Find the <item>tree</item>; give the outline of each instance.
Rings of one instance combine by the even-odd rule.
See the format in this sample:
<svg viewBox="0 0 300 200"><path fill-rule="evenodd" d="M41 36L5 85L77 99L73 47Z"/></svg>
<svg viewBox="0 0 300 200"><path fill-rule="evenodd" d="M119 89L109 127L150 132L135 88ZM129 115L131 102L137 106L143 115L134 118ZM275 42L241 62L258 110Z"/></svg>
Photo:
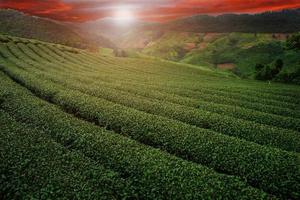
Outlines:
<svg viewBox="0 0 300 200"><path fill-rule="evenodd" d="M264 67L264 65L262 64L258 64L260 63L256 64L255 68L256 72L261 71Z"/></svg>
<svg viewBox="0 0 300 200"><path fill-rule="evenodd" d="M294 50L300 50L300 33L296 34L294 34L290 37L287 39L286 44L287 49Z"/></svg>
<svg viewBox="0 0 300 200"><path fill-rule="evenodd" d="M275 69L279 71L279 73L282 69L284 64L282 60L283 59L277 59L275 62Z"/></svg>
<svg viewBox="0 0 300 200"><path fill-rule="evenodd" d="M282 69L284 64L282 60L283 59L277 59L274 64L274 65L270 71L270 76L272 79L276 77L275 76L279 74L280 73Z"/></svg>
<svg viewBox="0 0 300 200"><path fill-rule="evenodd" d="M266 77L268 73L267 71L269 68L269 66L265 66L262 64L257 64L255 67L256 72L255 75L255 79L260 80L267 80Z"/></svg>
<svg viewBox="0 0 300 200"><path fill-rule="evenodd" d="M256 71L255 78L259 80L271 80L275 78L281 71L283 67L284 63L283 63L282 59L277 59L272 66L268 65L265 66L261 64L256 64L255 69Z"/></svg>

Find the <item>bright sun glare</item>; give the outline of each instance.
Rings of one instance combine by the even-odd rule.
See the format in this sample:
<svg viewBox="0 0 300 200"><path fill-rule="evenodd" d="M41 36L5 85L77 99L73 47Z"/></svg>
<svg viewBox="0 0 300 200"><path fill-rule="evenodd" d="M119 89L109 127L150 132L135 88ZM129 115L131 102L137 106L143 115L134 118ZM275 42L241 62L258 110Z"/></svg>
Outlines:
<svg viewBox="0 0 300 200"><path fill-rule="evenodd" d="M135 17L133 13L130 9L123 7L119 7L121 8L116 9L115 14L114 12L113 18L120 22L125 23L129 23L135 20Z"/></svg>

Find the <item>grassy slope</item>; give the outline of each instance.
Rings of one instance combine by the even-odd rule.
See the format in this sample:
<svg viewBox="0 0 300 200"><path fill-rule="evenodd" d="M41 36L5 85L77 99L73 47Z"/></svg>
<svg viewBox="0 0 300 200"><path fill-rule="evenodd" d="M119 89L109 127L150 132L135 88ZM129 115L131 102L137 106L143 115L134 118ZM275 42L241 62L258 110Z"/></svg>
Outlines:
<svg viewBox="0 0 300 200"><path fill-rule="evenodd" d="M18 11L2 9L0 12L0 32L5 33L16 36L28 38L32 38L50 42L76 46L85 41L84 39L74 32L73 32L64 26L51 21L36 17L29 16L19 12Z"/></svg>
<svg viewBox="0 0 300 200"><path fill-rule="evenodd" d="M286 50L284 46L284 40L273 39L271 34L256 34L258 35L250 34L232 33L220 38L213 42L208 44L207 48L200 50L195 50L186 55L182 62L184 62L199 65L199 64L203 65L203 61L206 62L211 63L216 66L219 64L228 63L233 63L237 69L233 70L239 75L246 77L252 77L255 70L255 65L259 63L264 65L271 64L277 59L282 59L284 63L284 68L278 76L293 73L300 69L300 60L299 53L291 50Z"/></svg>
<svg viewBox="0 0 300 200"><path fill-rule="evenodd" d="M8 9L0 9L0 33L12 35L20 37L38 39L44 41L55 43L62 44L79 48L89 48L98 46L111 47L115 46L111 42L104 38L100 36L97 37L91 34L88 34L82 31L71 26L64 25L47 19L26 15L20 12L14 10Z"/></svg>
<svg viewBox="0 0 300 200"><path fill-rule="evenodd" d="M192 49L196 47L200 44L203 39L203 34L183 32L169 31L144 30L143 30L135 30L126 34L120 38L119 47L126 49L133 49L140 50L140 52L147 55L161 58L169 60L178 61L184 57L186 53L187 53Z"/></svg>
<svg viewBox="0 0 300 200"><path fill-rule="evenodd" d="M149 55L154 56L165 58L165 59L177 61L183 58L187 52L196 47L201 42L203 35L203 34L192 33L188 33L182 32L183 33L174 32L170 31L163 34L164 35L157 40L150 42L142 52Z"/></svg>
<svg viewBox="0 0 300 200"><path fill-rule="evenodd" d="M249 34L233 33L231 34L227 34L224 36L220 37L213 41L206 44L206 48L199 50L195 49L185 56L183 62L194 64L199 64L205 62L211 63L213 65L225 63L234 63L236 64L244 61L249 66L253 65L253 63L248 63L253 59L248 59L254 56L253 61L258 60L265 64L271 61L269 57L270 51L275 51L276 54L281 53L281 47L278 51L278 48L272 49L279 46L279 41L272 40L270 35L259 34L256 36L253 34ZM243 67L247 70L252 70L245 67ZM258 52L257 50L261 50Z"/></svg>
<svg viewBox="0 0 300 200"><path fill-rule="evenodd" d="M252 77L255 70L255 64L271 64L277 59L282 59L284 63L284 68L279 76L294 73L300 68L300 58L297 52L285 50L284 43L287 35L281 34L265 34L243 33L208 33L208 34L167 31L160 33L160 37L153 38L153 35L158 35L158 31L147 31L147 34L142 32L135 33L131 33L130 37L126 37L122 40L127 42L125 47L135 47L134 44L140 40L136 38L143 38L144 44L138 47L141 48L140 53L152 56L159 57L164 59L213 68L217 68L218 64L232 64L235 68L233 71L238 75L244 77ZM133 35L140 35L136 37Z"/></svg>

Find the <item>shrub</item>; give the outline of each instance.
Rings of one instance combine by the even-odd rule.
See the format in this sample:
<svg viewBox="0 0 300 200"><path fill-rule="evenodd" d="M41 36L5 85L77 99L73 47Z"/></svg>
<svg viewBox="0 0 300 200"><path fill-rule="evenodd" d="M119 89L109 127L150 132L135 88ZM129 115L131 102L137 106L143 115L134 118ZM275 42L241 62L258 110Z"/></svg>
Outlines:
<svg viewBox="0 0 300 200"><path fill-rule="evenodd" d="M60 50L48 44L38 45L21 43L17 45L9 43L0 46L0 69L23 87L17 85L1 74L0 97L3 101L0 108L11 115L19 122L33 129L37 129L69 150L76 151L101 165L118 173L125 178L136 198L160 199L173 198L189 199L218 198L265 198L265 194L248 186L242 181L282 198L299 198L299 159L298 154L260 145L236 138L239 137L260 143L278 145L282 148L299 151L298 133L274 127L287 127L298 130L297 119L287 118L255 112L259 110L286 116L300 116L296 109L299 103L297 88L291 86L267 85L257 82L233 80L211 72L166 62L136 59L103 58L81 51L76 55L68 52L63 45ZM241 177L243 181L236 177L219 174L203 166L203 164L220 172ZM213 129L219 132L202 129L198 127ZM33 94L46 100L51 104L37 98ZM254 110L241 110L242 106ZM273 128L264 124L274 124ZM73 115L65 114L61 109ZM257 121L255 124L246 120ZM235 137L219 134L224 133ZM132 92L143 95L133 95ZM153 146L146 146L141 143ZM28 92L26 88L33 92ZM168 152L177 156L172 156ZM236 119L243 118L248 120Z"/></svg>
<svg viewBox="0 0 300 200"><path fill-rule="evenodd" d="M99 163L120 173L127 180L130 185L131 191L136 198L149 199L188 199L221 198L238 199L242 198L259 199L269 198L262 192L248 186L235 177L219 174L203 166L188 162L153 148L142 145L134 141L119 135L106 131L86 122L77 119L61 111L55 106L39 99L33 96L23 88L16 85L7 79L1 73L0 95L4 92L10 94L3 109L14 116L18 120L25 123L30 126L43 130L45 134L54 139L69 149L81 152L86 156ZM100 187L95 190L99 191Z"/></svg>
<svg viewBox="0 0 300 200"><path fill-rule="evenodd" d="M90 159L75 151L71 151L55 142L42 131L28 127L28 126L17 122L5 112L0 111L0 124L1 128L0 137L0 160L0 193L2 199L97 199L118 199L128 197L133 197L126 182L116 173L103 167Z"/></svg>
<svg viewBox="0 0 300 200"><path fill-rule="evenodd" d="M273 80L281 71L283 67L283 61L281 59L277 59L271 67L268 65L265 66L261 64L257 64L255 67L256 73L255 78L259 80Z"/></svg>
<svg viewBox="0 0 300 200"><path fill-rule="evenodd" d="M59 87L49 84L46 80L40 81L24 72L21 74L12 67L4 69L12 78L24 85L38 95L51 101L61 106L66 110L88 120L104 126L111 130L118 131L139 141L159 147L177 155L209 166L224 172L241 176L250 183L272 193L285 196L294 195L298 195L295 189L298 187L297 181L300 175L295 173L297 166L297 157L284 151L268 148L211 132L198 130L197 128L188 126L176 121L169 120L153 115L142 115L130 109L119 112L123 109L117 105L104 101L97 101L93 98L78 92L68 90L66 91ZM230 157L230 162L227 161Z"/></svg>
<svg viewBox="0 0 300 200"><path fill-rule="evenodd" d="M296 34L294 34L290 37L287 39L286 44L287 49L294 50L300 50L300 33Z"/></svg>

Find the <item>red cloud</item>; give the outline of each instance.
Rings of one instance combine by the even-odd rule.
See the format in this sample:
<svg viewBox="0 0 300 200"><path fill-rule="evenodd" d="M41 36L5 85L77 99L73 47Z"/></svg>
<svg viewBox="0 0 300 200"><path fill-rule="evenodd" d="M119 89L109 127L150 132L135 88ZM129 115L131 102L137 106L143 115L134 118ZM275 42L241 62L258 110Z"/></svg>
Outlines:
<svg viewBox="0 0 300 200"><path fill-rule="evenodd" d="M90 20L94 20L99 18L106 17L105 12L101 12L93 13L88 10L82 11L82 8L85 8L84 0L82 3L78 2L70 3L66 3L61 0L28 0L24 1L14 0L2 0L0 3L0 8L6 8L15 9L23 12L29 14L44 17L61 21L74 21L81 22Z"/></svg>
<svg viewBox="0 0 300 200"><path fill-rule="evenodd" d="M158 21L174 19L180 17L188 16L198 14L211 14L234 13L255 13L267 11L274 11L292 8L300 8L300 0L182 0L172 7L167 7L159 8L155 10L148 10L142 14L143 18L147 19L151 19L155 21Z"/></svg>
<svg viewBox="0 0 300 200"><path fill-rule="evenodd" d="M180 17L198 14L206 14L235 13L253 13L265 11L271 11L292 8L300 8L300 0L150 0L123 0L122 5L128 5L134 7L133 11L139 18L151 21L163 21L173 19ZM114 0L34 0L28 0L24 1L16 0L0 0L0 8L9 8L19 10L29 14L64 21L73 21L80 22L98 19L112 15L114 8L120 5L120 1Z"/></svg>

